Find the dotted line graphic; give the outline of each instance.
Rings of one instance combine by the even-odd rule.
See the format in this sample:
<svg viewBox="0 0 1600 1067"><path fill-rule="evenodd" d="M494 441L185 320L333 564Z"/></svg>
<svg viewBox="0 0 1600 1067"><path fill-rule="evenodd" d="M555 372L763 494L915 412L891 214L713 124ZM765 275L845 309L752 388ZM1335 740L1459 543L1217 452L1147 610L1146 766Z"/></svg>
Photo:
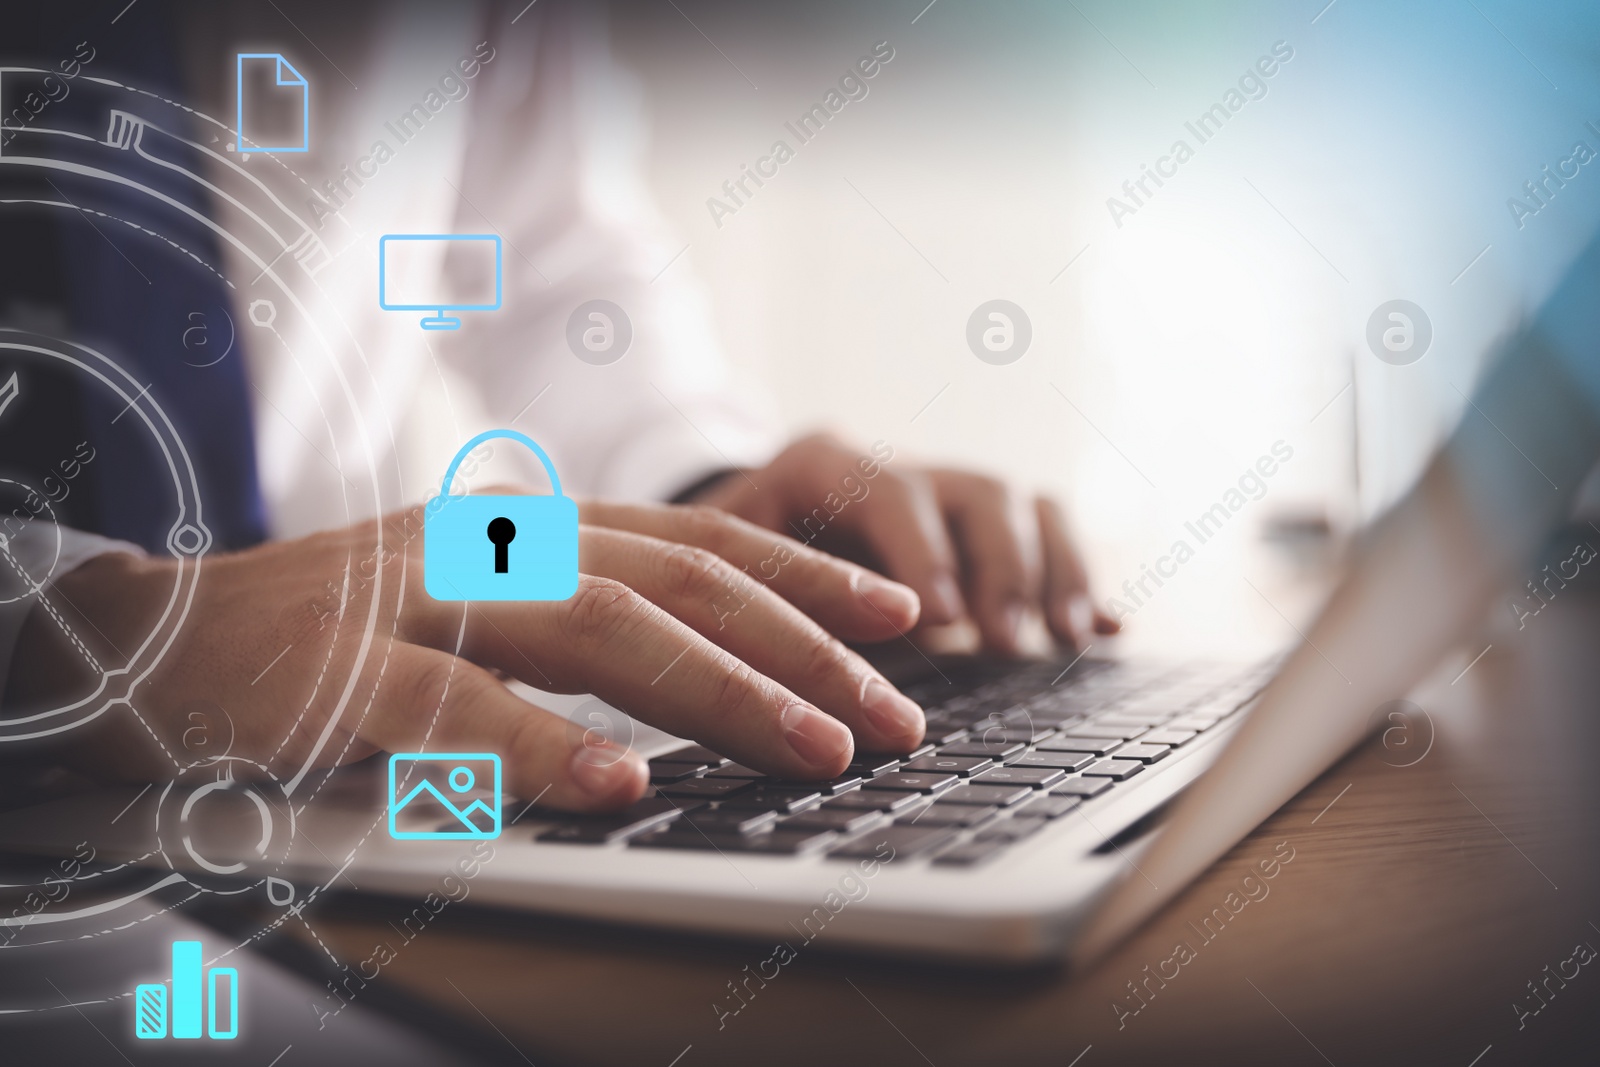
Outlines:
<svg viewBox="0 0 1600 1067"><path fill-rule="evenodd" d="M62 632L84 658L94 672L104 675L104 669L93 654L68 623L57 608L45 594L41 585L35 583L9 550L9 542L0 540L0 554L27 586L35 587L40 604Z"/></svg>
<svg viewBox="0 0 1600 1067"><path fill-rule="evenodd" d="M132 221L101 211L65 202L24 198L0 198L0 205L29 205L69 209L84 215L94 215L123 225L152 237L168 245L211 273L220 281L231 289L237 289L236 285L224 276L219 269L179 243L157 232Z"/></svg>

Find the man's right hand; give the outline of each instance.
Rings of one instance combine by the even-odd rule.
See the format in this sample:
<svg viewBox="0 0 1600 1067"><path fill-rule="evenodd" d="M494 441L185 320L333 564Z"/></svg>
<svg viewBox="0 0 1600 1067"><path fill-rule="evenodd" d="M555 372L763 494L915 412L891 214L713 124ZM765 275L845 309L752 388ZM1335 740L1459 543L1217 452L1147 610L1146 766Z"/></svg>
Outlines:
<svg viewBox="0 0 1600 1067"><path fill-rule="evenodd" d="M377 522L204 559L193 604L172 648L124 706L72 734L67 756L78 766L108 778L157 781L175 774L188 710L203 704L225 709L236 731L232 753L292 774L308 759L321 768L352 762L378 751L490 751L502 755L509 792L571 810L605 810L641 797L649 780L643 759L519 698L500 680L506 676L551 692L591 693L642 720L708 746L758 770L793 779L823 779L842 773L856 744L873 751L905 752L919 744L924 730L921 710L841 642L890 639L916 624L920 602L907 587L711 508L581 504L579 589L564 602L438 602L423 591L421 540L421 508L383 520L381 554ZM58 579L56 605L104 664L120 664L151 630L172 589L174 562L116 554L96 558ZM96 680L51 617L35 609L19 640L6 699L8 711L52 705L89 691ZM369 635L371 643L353 686L350 674Z"/></svg>

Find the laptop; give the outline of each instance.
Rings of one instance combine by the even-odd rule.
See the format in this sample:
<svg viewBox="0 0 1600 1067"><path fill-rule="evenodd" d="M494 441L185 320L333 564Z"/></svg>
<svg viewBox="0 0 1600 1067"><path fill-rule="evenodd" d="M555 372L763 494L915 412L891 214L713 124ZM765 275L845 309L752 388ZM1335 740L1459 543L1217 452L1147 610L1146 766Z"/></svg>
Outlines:
<svg viewBox="0 0 1600 1067"><path fill-rule="evenodd" d="M859 755L843 777L819 783L774 782L705 749L634 725L633 747L651 760L653 795L614 816L568 816L542 809L535 798L499 797L481 775L460 776L462 808L411 804L389 824L391 757L339 771L303 796L234 776L225 758L179 784L84 791L0 815L0 850L54 855L92 848L93 862L114 875L22 920L30 936L128 924L200 893L227 894L292 915L326 892L357 890L415 897L419 925L451 901L743 937L798 950L804 945L1001 964L1089 960L1105 951L1367 735L1373 710L1406 693L1451 649L1562 520L1600 452L1600 301L1600 245L1588 250L1541 312L1504 345L1455 431L1413 490L1363 537L1348 574L1297 646L1268 661L1239 663L1068 661L1013 664L937 659L904 685L928 709L927 743L907 757ZM186 828L200 794L243 799ZM581 722L585 704L565 698Z"/></svg>

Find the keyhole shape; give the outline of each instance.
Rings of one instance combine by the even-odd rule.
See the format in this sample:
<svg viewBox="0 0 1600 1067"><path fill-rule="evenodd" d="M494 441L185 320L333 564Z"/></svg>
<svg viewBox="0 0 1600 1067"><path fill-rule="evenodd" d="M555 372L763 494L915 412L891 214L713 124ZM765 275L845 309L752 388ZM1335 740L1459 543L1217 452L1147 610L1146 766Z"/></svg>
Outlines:
<svg viewBox="0 0 1600 1067"><path fill-rule="evenodd" d="M508 517L496 517L487 524L487 536L495 546L495 573L508 573L508 546L516 535L516 526Z"/></svg>

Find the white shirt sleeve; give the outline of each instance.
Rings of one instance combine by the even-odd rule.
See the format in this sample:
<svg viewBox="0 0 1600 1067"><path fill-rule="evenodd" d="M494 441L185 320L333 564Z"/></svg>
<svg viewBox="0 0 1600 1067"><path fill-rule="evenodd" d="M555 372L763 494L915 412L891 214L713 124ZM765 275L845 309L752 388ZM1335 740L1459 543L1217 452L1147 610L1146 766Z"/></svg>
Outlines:
<svg viewBox="0 0 1600 1067"><path fill-rule="evenodd" d="M107 553L124 552L140 556L146 555L137 545L43 522L28 521L20 531L8 537L0 531L0 566L6 571L0 581L0 619L0 699L4 695L14 650L23 626L32 610L54 613L59 610L50 597L55 581L93 558Z"/></svg>
<svg viewBox="0 0 1600 1067"><path fill-rule="evenodd" d="M643 122L639 88L611 57L603 16L565 6L528 12L517 26L508 25L516 7L497 6L489 37L497 53L478 78L461 170L457 232L492 230L503 235L505 288L501 310L482 317L471 347L445 345L461 374L479 383L485 412L500 425L527 430L547 448L571 491L622 499L664 499L719 468L765 464L781 444L776 418L758 391L737 384L715 340L708 302L689 272L691 249L667 235L641 178ZM606 366L587 362L569 350L567 322L579 305L596 298L611 301L626 313L634 334L625 355Z"/></svg>

